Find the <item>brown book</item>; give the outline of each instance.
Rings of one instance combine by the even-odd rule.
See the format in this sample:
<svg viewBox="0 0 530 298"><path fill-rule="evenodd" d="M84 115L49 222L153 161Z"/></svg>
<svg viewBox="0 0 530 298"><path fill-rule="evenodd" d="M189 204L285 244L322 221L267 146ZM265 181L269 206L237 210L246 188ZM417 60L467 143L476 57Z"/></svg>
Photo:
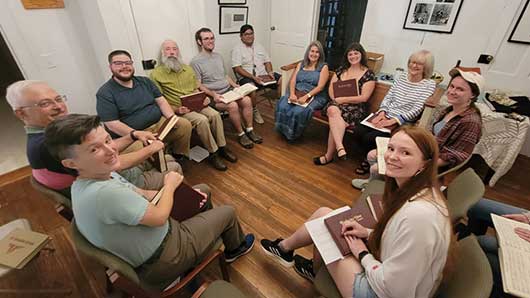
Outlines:
<svg viewBox="0 0 530 298"><path fill-rule="evenodd" d="M152 155L149 159L150 163L160 172L162 173L168 170L167 163L167 161L165 157L164 149L162 149Z"/></svg>
<svg viewBox="0 0 530 298"><path fill-rule="evenodd" d="M198 112L202 110L204 107L204 101L206 97L206 95L203 91L199 91L201 92L198 92L186 95L180 97L182 105L186 107L192 111Z"/></svg>
<svg viewBox="0 0 530 298"><path fill-rule="evenodd" d="M183 182L179 186L174 193L174 200L172 210L170 216L174 219L180 222L190 218L202 211L205 207L201 208L200 203L204 198L200 193L188 185ZM162 194L163 187L155 196L151 202L156 205L160 199Z"/></svg>
<svg viewBox="0 0 530 298"><path fill-rule="evenodd" d="M342 222L353 219L366 228L373 229L377 223L377 219L382 215L382 195L370 195L372 196L365 199L358 200L356 204L350 209L338 214L325 219L324 222L334 241L343 256L345 256L351 253L351 251L346 241L341 232L342 228ZM371 212L374 208L376 216ZM374 206L371 209L370 205Z"/></svg>
<svg viewBox="0 0 530 298"><path fill-rule="evenodd" d="M268 75L258 75L260 76L256 76L261 79L263 83L261 85L265 86L277 83L277 81L272 77Z"/></svg>
<svg viewBox="0 0 530 298"><path fill-rule="evenodd" d="M340 97L345 97L358 96L359 94L358 84L356 79L352 79L348 80L344 80L344 81L339 80L333 83L333 87L334 95L335 98Z"/></svg>
<svg viewBox="0 0 530 298"><path fill-rule="evenodd" d="M9 233L6 237L0 240L0 264L13 268L20 269L26 265L46 244L50 239L48 235L43 234L28 230L16 229Z"/></svg>
<svg viewBox="0 0 530 298"><path fill-rule="evenodd" d="M164 123L160 127L158 130L157 134L157 138L162 141L167 135L170 131L176 124L178 120L178 118L177 116L173 116L173 117L166 119Z"/></svg>
<svg viewBox="0 0 530 298"><path fill-rule="evenodd" d="M300 98L306 95L307 93L308 92L304 92L297 89L295 89L295 96L298 98Z"/></svg>

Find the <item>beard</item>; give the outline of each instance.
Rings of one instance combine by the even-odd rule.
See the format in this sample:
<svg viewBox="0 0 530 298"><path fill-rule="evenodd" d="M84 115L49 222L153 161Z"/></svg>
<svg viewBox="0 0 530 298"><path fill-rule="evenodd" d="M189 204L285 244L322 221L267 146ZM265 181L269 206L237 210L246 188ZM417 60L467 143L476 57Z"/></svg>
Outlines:
<svg viewBox="0 0 530 298"><path fill-rule="evenodd" d="M161 63L170 69L178 73L179 72L182 70L183 66L183 62L181 58L180 57L168 56L162 56Z"/></svg>
<svg viewBox="0 0 530 298"><path fill-rule="evenodd" d="M125 75L127 76L120 74L119 70L118 72L113 72L113 76L123 82L127 82L131 80L134 75L134 69L132 69L129 75Z"/></svg>

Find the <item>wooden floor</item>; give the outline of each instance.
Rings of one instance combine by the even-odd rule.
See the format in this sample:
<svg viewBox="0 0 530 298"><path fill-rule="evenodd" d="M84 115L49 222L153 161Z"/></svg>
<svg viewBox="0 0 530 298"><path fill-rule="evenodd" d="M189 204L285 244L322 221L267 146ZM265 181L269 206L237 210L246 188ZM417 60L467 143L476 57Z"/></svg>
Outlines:
<svg viewBox="0 0 530 298"><path fill-rule="evenodd" d="M240 221L245 231L254 233L258 239L284 237L293 232L319 205L335 208L349 204L360 195L349 183L354 176L353 171L358 162L355 157L321 167L313 166L312 157L321 154L325 149L327 126L312 122L302 140L291 145L273 130L273 112L268 103L259 104L266 122L264 125L256 125L255 129L264 136L264 143L250 150L244 149L236 143L230 123L225 121L229 146L237 155L240 160L235 164L229 164L228 172L218 172L205 163L198 164L186 161L183 166L187 182L192 184L206 183L211 187L215 204L230 204L236 207ZM103 268L76 253L68 233L68 223L55 213L52 203L32 189L27 178L0 186L0 225L21 217L29 219L34 230L50 234L53 239L51 246L56 251L44 251L23 269L15 271L0 279L0 297L106 297ZM291 269L286 269L271 261L257 245L251 253L232 264L230 271L232 282L250 297L288 298L293 297L315 297L316 293L310 283L300 277ZM487 189L487 196L530 209L530 185L526 175L530 174L530 159L520 157L511 171L497 183L495 189ZM219 269L212 265L205 278L220 278ZM310 257L310 248L297 252ZM347 137L346 148L353 148L354 144ZM354 156L354 149L349 152Z"/></svg>

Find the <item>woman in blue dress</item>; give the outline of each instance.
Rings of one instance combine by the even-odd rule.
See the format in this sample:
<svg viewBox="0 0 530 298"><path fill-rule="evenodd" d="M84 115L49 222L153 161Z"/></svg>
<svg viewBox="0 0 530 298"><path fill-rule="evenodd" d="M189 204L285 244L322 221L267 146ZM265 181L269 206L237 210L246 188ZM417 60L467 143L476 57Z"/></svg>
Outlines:
<svg viewBox="0 0 530 298"><path fill-rule="evenodd" d="M290 80L287 92L278 102L276 106L275 117L275 126L276 130L284 135L289 141L293 141L301 136L304 130L311 118L314 111L321 109L328 103L328 96L325 88L329 75L329 70L326 64L322 45L319 41L313 41L308 47L305 53L304 58L297 66ZM304 107L308 102L309 104Z"/></svg>

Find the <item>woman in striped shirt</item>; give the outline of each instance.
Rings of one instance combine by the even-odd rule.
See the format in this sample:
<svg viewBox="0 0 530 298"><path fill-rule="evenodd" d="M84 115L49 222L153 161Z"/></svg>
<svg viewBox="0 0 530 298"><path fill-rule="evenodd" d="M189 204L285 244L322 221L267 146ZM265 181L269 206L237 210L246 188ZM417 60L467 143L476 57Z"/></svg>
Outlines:
<svg viewBox="0 0 530 298"><path fill-rule="evenodd" d="M430 79L433 71L434 63L434 57L431 52L425 50L421 50L412 54L408 60L408 72L405 73L398 77L394 78L394 83L383 100L377 113L376 118L372 121L376 127L392 129L403 124L415 122L421 114L425 100L433 94L436 86L434 81ZM372 149L376 148L375 139L378 136L390 137L390 134L362 125L358 125L354 130L354 137L358 140L365 156ZM357 170L356 168L356 173L362 175L368 173L370 167L366 159Z"/></svg>

